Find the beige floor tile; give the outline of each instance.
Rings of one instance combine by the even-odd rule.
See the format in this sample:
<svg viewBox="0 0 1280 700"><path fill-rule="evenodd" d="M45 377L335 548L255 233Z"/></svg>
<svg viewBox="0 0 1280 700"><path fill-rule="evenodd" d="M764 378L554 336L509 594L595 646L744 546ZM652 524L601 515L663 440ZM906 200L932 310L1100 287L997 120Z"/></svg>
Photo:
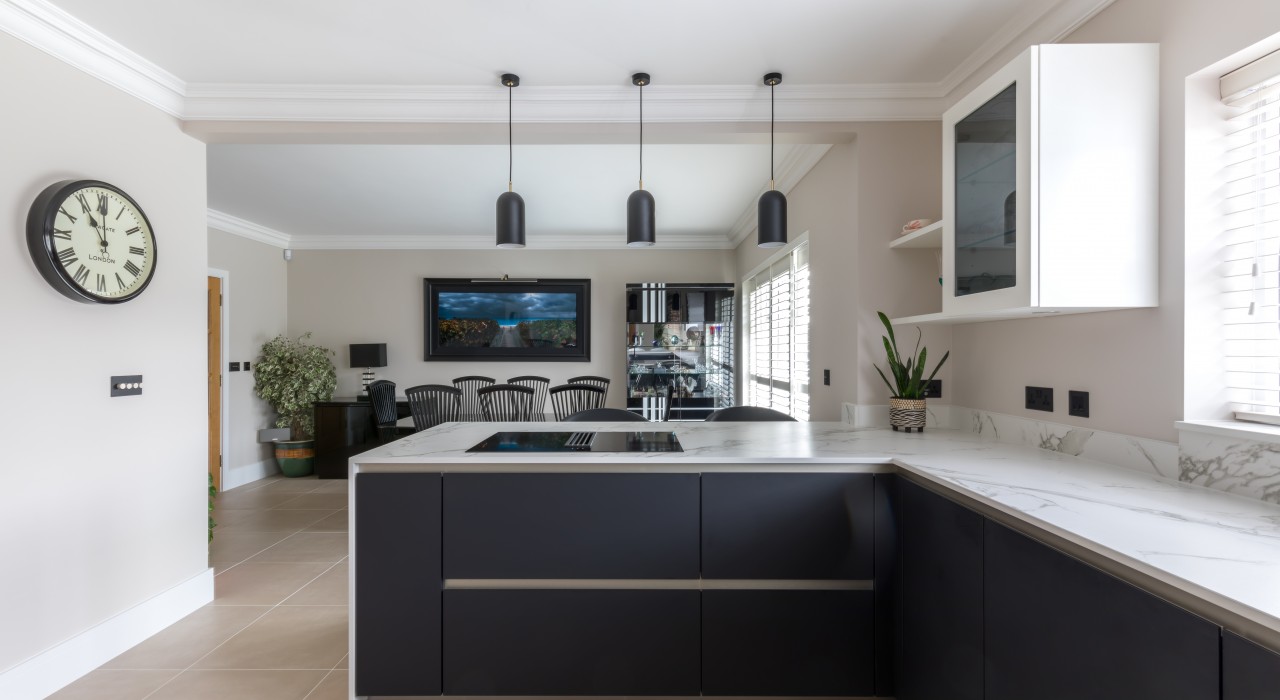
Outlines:
<svg viewBox="0 0 1280 700"><path fill-rule="evenodd" d="M348 555L349 536L345 533L319 532L300 532L292 535L251 558L249 562L337 562Z"/></svg>
<svg viewBox="0 0 1280 700"><path fill-rule="evenodd" d="M346 655L348 644L348 616L346 606L281 606L273 609L196 663L195 669L331 669Z"/></svg>
<svg viewBox="0 0 1280 700"><path fill-rule="evenodd" d="M344 493L306 493L298 495L294 498L274 506L275 510L314 509L325 509L336 510L346 508L348 504L348 495Z"/></svg>
<svg viewBox="0 0 1280 700"><path fill-rule="evenodd" d="M347 700L350 696L348 690L348 674L345 670L335 670L325 677L317 687L307 696L306 700Z"/></svg>
<svg viewBox="0 0 1280 700"><path fill-rule="evenodd" d="M293 499L302 494L292 491L259 489L245 492L229 492L220 494L214 498L215 510L227 510L260 509L270 508Z"/></svg>
<svg viewBox="0 0 1280 700"><path fill-rule="evenodd" d="M331 567L329 563L301 562L288 563L270 562L244 562L215 575L215 596L214 605L273 605L278 604Z"/></svg>
<svg viewBox="0 0 1280 700"><path fill-rule="evenodd" d="M216 510L214 516L222 532L268 532L273 531L296 532L338 511L332 509L328 510L253 510L239 511L240 515L233 515L237 511L227 511L226 514L231 516L219 521Z"/></svg>
<svg viewBox="0 0 1280 700"><path fill-rule="evenodd" d="M142 700L178 674L177 670L166 671L148 670L103 670L99 669L91 672L68 686L48 697L51 700Z"/></svg>
<svg viewBox="0 0 1280 700"><path fill-rule="evenodd" d="M349 510L341 510L305 528L304 532L348 532L349 526Z"/></svg>
<svg viewBox="0 0 1280 700"><path fill-rule="evenodd" d="M319 487L322 483L316 476L312 476L295 478L283 478L275 480L271 483L264 486L264 490L283 492L285 491L299 493L303 493L312 491Z"/></svg>
<svg viewBox="0 0 1280 700"><path fill-rule="evenodd" d="M103 665L103 669L185 669L270 610L270 606L220 606L208 605L196 611Z"/></svg>
<svg viewBox="0 0 1280 700"><path fill-rule="evenodd" d="M283 605L349 605L349 567L347 561L342 561L284 601Z"/></svg>
<svg viewBox="0 0 1280 700"><path fill-rule="evenodd" d="M347 479L326 479L320 481L320 487L319 485L313 493L348 493L350 481Z"/></svg>
<svg viewBox="0 0 1280 700"><path fill-rule="evenodd" d="M193 669L184 672L153 695L147 700L302 700L326 675L325 671L302 670L201 670Z"/></svg>
<svg viewBox="0 0 1280 700"><path fill-rule="evenodd" d="M287 532L222 532L215 528L213 541L209 547L209 563L234 563L242 561L266 549L290 536Z"/></svg>

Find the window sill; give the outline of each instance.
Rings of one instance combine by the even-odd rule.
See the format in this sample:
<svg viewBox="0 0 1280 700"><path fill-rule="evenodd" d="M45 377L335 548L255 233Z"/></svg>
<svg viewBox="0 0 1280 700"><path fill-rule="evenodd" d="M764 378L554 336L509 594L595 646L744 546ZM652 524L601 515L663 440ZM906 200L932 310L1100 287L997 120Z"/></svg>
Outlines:
<svg viewBox="0 0 1280 700"><path fill-rule="evenodd" d="M1178 431L1205 434L1268 443L1280 444L1280 426L1237 420L1190 420L1176 422L1175 426Z"/></svg>

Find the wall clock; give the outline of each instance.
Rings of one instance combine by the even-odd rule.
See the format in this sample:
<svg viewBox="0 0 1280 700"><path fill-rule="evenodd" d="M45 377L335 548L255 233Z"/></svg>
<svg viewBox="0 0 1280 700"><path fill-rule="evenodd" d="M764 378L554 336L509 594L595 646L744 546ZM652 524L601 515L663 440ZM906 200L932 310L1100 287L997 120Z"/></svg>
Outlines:
<svg viewBox="0 0 1280 700"><path fill-rule="evenodd" d="M143 211L131 197L115 186L96 180L67 180L50 185L33 202L27 221L27 241L30 254L44 279L61 294L79 302L107 304L121 303L137 297L151 281L156 267L156 245L153 231Z"/></svg>

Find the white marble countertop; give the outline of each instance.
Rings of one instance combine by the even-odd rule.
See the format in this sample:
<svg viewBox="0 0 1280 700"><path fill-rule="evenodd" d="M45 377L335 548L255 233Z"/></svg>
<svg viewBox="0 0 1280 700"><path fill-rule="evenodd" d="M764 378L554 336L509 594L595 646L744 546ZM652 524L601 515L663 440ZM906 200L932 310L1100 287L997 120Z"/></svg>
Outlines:
<svg viewBox="0 0 1280 700"><path fill-rule="evenodd" d="M843 423L655 423L643 429L676 431L684 453L466 453L465 449L500 430L565 431L564 423L452 423L414 435L351 458L354 471L600 471L600 465L611 465L609 471L704 471L725 470L870 471L901 470L973 500L991 510L1057 536L1111 562L1148 576L1183 596L1166 596L1243 634L1274 646L1280 643L1280 506L1046 450L998 443L971 433L943 430L908 435L883 429L856 430ZM623 424L577 423L572 430L618 430Z"/></svg>

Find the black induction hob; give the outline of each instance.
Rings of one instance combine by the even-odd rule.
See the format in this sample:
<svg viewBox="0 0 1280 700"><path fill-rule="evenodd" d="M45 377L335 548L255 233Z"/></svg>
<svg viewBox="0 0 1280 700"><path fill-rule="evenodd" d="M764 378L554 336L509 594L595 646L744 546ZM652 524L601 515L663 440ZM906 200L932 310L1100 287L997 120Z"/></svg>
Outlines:
<svg viewBox="0 0 1280 700"><path fill-rule="evenodd" d="M609 431L555 432L514 431L496 433L470 448L466 452L682 452L683 450L675 433L668 431Z"/></svg>

